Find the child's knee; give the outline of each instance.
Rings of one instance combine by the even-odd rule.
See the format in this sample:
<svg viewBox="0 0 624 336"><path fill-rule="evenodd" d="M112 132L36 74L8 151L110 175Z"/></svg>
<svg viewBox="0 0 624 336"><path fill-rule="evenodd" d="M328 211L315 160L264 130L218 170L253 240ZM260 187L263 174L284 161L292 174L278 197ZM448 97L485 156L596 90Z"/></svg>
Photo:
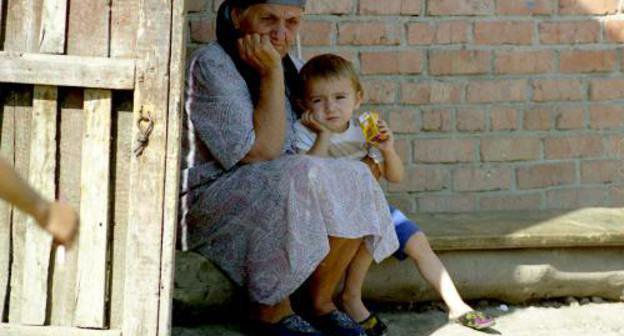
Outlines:
<svg viewBox="0 0 624 336"><path fill-rule="evenodd" d="M421 231L412 235L406 244L405 251L409 256L416 257L432 254L435 254L431 247L429 243L425 234Z"/></svg>

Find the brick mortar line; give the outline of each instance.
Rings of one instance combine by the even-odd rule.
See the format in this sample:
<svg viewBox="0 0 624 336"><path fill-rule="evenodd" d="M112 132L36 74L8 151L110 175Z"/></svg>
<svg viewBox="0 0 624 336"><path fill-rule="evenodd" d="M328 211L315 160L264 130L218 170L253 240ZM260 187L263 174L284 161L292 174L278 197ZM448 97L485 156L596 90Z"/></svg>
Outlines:
<svg viewBox="0 0 624 336"><path fill-rule="evenodd" d="M528 161L526 160L498 161L483 161L479 155L479 160L471 161L445 162L431 162L431 163L412 160L410 163L413 168L420 167L433 167L437 168L448 167L454 167L458 165L481 165L485 164L490 165L513 165L518 168L532 166L536 164L555 164L572 163L578 160L583 160L584 162L597 161L607 161L620 160L620 158L610 156L608 152L600 156L575 157L563 158L547 158L543 156L537 159ZM441 140L439 139L418 139L421 140ZM544 147L543 140L539 143ZM448 138L444 138L443 140L448 140ZM458 141L462 139L454 139Z"/></svg>
<svg viewBox="0 0 624 336"><path fill-rule="evenodd" d="M530 138L535 139L561 139L583 137L600 137L617 135L621 135L624 128L620 128L607 131L591 130L592 129L585 130L555 131L515 131L504 133L504 131L495 133L477 132L470 133L464 132L459 132L431 133L427 132L403 133L399 133L403 136L403 140L412 142L420 140L447 140L449 135L455 135L451 140L476 140L497 138L516 139ZM593 158L610 158L607 152L602 156L598 156ZM485 161L488 162L516 162L514 161ZM543 154L540 159L548 160Z"/></svg>
<svg viewBox="0 0 624 336"><path fill-rule="evenodd" d="M582 192L585 189L598 189L604 192L608 192L614 188L619 188L624 186L623 184L617 183L607 185L603 184L591 184L578 186L567 184L531 189L520 189L514 192L508 192L510 190L498 189L475 191L463 191L447 192L446 190L434 191L411 191L403 192L391 191L386 189L384 190L387 196L392 197L407 197L411 200L429 196L442 197L465 196L473 196L477 198L479 202L485 198L507 196L538 196L545 197L547 193L562 191L578 191ZM477 206L478 210L481 208Z"/></svg>
<svg viewBox="0 0 624 336"><path fill-rule="evenodd" d="M408 25L414 23L427 24L425 23L434 24L454 22L466 22L473 27L476 23L489 22L498 22L503 23L512 21L515 22L549 23L568 23L592 21L606 22L609 21L616 21L624 19L624 14L616 14L618 15L596 16L585 16L558 18L554 19L550 16L536 17L517 16L519 17L499 16L479 18L475 17L445 17L441 18L437 17L424 18L415 16L359 16L355 15L351 16L325 15L307 15L304 22L323 22L340 24L345 23L384 23L396 25ZM203 17L216 19L217 12L202 11L186 13L188 18Z"/></svg>
<svg viewBox="0 0 624 336"><path fill-rule="evenodd" d="M579 186L583 185L581 181L582 180L581 171L581 161L584 159L578 158L577 158L574 163L575 165L575 186Z"/></svg>
<svg viewBox="0 0 624 336"><path fill-rule="evenodd" d="M422 79L435 80L442 82L450 80L466 81L468 80L472 81L491 80L495 79L500 80L542 79L547 78L551 78L555 80L570 80L572 79L585 80L597 78L604 78L611 79L622 78L621 72L614 70L615 71L593 72L581 72L571 73L563 72L535 73L519 74L497 73L462 74L452 75L424 75L423 73L405 74L398 73L396 74L389 73L369 74L359 74L361 78L367 80L400 79L404 78L409 80L400 82L415 82L422 81Z"/></svg>
<svg viewBox="0 0 624 336"><path fill-rule="evenodd" d="M507 52L518 50L522 52L533 51L563 50L567 51L584 50L588 51L615 50L620 50L623 44L618 42L610 42L608 43L561 44L516 45L508 44L497 45L465 44L446 44L426 45L422 44L406 45L395 44L377 45L359 45L347 44L325 45L302 45L304 52L314 52L320 50L336 51L336 48L348 50L360 53L365 52L390 52L395 51L399 52L412 51L493 51Z"/></svg>
<svg viewBox="0 0 624 336"><path fill-rule="evenodd" d="M580 185L564 184L526 189L519 189L512 193L507 189L494 189L486 190L464 191L448 191L448 189L441 190L421 191L394 191L386 190L386 194L391 197L404 196L420 197L423 196L449 196L470 195L480 197L505 196L527 196L540 194L542 192L564 191L569 190L596 189L601 189L608 190L614 187L624 187L624 184L618 182L610 184L596 182L594 183Z"/></svg>
<svg viewBox="0 0 624 336"><path fill-rule="evenodd" d="M306 21L350 22L396 22L399 20L398 24L409 23L432 23L460 21L477 22L561 22L592 21L619 19L624 18L624 13L601 15L568 15L564 16L546 15L535 16L515 15L470 16L442 16L438 17L432 16L398 15L344 15L322 14L307 14L304 16ZM192 12L195 13L211 13L216 15L216 12L207 12Z"/></svg>
<svg viewBox="0 0 624 336"><path fill-rule="evenodd" d="M526 102L490 102L478 104L484 108L502 107L513 108L553 108L557 107L564 108L570 108L578 105L579 101L553 101L551 102L530 102L528 106ZM381 104L367 103L362 106L369 108L389 110L394 109L409 109L407 110L421 109L424 111L441 108L446 109L466 107L475 107L470 104L461 103L457 104L411 104L401 103ZM620 106L624 103L624 99L619 99L615 100L590 101L590 106ZM569 129L561 129L561 131L566 131Z"/></svg>
<svg viewBox="0 0 624 336"><path fill-rule="evenodd" d="M592 128L585 122L590 123L590 121L586 121L587 110L583 110L584 123L583 128L560 129L553 126L546 130L536 130L526 129L519 127L515 130L493 130L471 131L458 131L454 130L442 131L425 131L421 129L413 132L394 132L398 135L401 135L404 140L409 140L429 138L435 138L441 136L455 135L469 138L476 135L487 137L497 137L502 135L510 137L527 137L550 136L553 138L557 138L578 136L603 135L613 135L624 132L624 127L613 127L606 129L596 128ZM360 110L376 110L381 112L395 114L397 110L417 115L422 128L422 113L430 112L429 109L414 108L412 109L402 106L391 108L377 108L365 107ZM539 108L542 106L529 106L517 112L520 117L525 116L525 112L529 111L535 108ZM451 110L456 108L439 108L437 107L430 110L437 110L442 109L447 110ZM560 109L554 109L553 117L563 110ZM619 105L604 105L599 107L610 107ZM555 125L556 120L551 122L551 125ZM482 107L484 111L490 107Z"/></svg>
<svg viewBox="0 0 624 336"><path fill-rule="evenodd" d="M388 196L402 196L406 195L419 197L420 196L449 196L470 195L480 197L503 196L520 196L535 195L543 192L564 191L568 190L591 189L603 189L608 190L613 187L622 187L624 184L619 183L607 184L597 182L593 183L577 185L573 184L563 184L525 189L518 189L511 194L509 189L470 190L462 191L458 191L447 189L442 190L420 191L409 191L403 192L386 190Z"/></svg>
<svg viewBox="0 0 624 336"><path fill-rule="evenodd" d="M505 130L501 131L476 131L472 132L466 131L450 131L430 132L426 131L406 132L397 133L397 135L402 135L404 140L433 139L440 139L450 135L454 135L461 139L470 138L477 136L486 137L498 137L503 135L509 138L520 138L527 137L531 138L536 137L565 138L579 136L588 136L593 135L598 136L622 134L624 131L624 127L617 127L609 130L604 130L587 128L579 129L568 129L560 130L555 128L548 130L524 130L524 129L512 131ZM406 137L413 137L411 138L404 138Z"/></svg>

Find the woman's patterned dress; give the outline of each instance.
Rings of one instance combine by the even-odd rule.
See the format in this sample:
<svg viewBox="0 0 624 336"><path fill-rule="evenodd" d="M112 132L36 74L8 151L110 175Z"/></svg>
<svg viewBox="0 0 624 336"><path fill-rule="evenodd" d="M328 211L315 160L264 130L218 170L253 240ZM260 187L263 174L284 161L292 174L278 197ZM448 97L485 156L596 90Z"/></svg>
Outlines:
<svg viewBox="0 0 624 336"><path fill-rule="evenodd" d="M250 301L266 304L278 303L296 290L313 272L329 251L328 236L347 238L364 238L369 250L377 262L391 255L398 248L398 243L384 194L364 163L343 160L318 158L295 154L293 126L296 117L286 98L287 128L282 157L275 160L245 165L239 162L254 145L253 113L254 107L246 84L231 59L216 42L197 51L192 58L189 69L186 92L186 103L188 144L186 166L183 172L182 231L183 245L204 255L214 262L237 283L246 288Z"/></svg>

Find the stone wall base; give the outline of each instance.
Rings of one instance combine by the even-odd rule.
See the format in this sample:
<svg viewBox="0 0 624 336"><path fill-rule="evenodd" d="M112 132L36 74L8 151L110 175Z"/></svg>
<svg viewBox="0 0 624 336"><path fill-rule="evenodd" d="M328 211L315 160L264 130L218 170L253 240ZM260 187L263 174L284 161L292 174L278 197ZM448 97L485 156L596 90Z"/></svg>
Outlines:
<svg viewBox="0 0 624 336"><path fill-rule="evenodd" d="M571 296L581 297L594 296L617 300L624 296L624 247L583 248L529 249L499 250L449 251L437 253L449 271L461 295L466 299L496 299L507 302L516 303L537 299ZM399 262L394 258L372 267L365 284L364 296L371 301L389 303L405 303L440 299L438 295L424 281L413 262L409 260Z"/></svg>
<svg viewBox="0 0 624 336"><path fill-rule="evenodd" d="M597 296L614 300L621 299L624 294L624 247L583 248L529 249L453 251L438 252L439 256L448 269L457 287L464 299L495 299L511 303L517 303L539 299L571 296L580 297ZM190 307L215 308L230 305L238 293L240 302L240 291L211 263L199 254L177 252L174 299L178 306ZM390 258L379 265L373 265L365 283L364 296L367 300L380 303L407 303L436 300L440 298L423 279L412 261L408 260L401 262Z"/></svg>

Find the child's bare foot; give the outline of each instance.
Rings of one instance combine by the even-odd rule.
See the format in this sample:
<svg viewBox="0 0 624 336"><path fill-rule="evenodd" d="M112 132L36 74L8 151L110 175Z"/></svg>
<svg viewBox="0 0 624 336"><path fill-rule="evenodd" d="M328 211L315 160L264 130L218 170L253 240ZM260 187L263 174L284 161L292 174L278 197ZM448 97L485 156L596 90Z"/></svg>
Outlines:
<svg viewBox="0 0 624 336"><path fill-rule="evenodd" d="M351 318L357 322L363 321L369 317L371 313L368 310L362 301L361 296L355 295L349 295L344 293L340 296L341 300L340 305L342 306L342 310L348 314Z"/></svg>
<svg viewBox="0 0 624 336"><path fill-rule="evenodd" d="M452 320L456 319L461 316L469 312L474 311L474 309L466 304L462 303L454 306L453 307L449 306L449 319Z"/></svg>
<svg viewBox="0 0 624 336"><path fill-rule="evenodd" d="M56 243L68 246L72 244L78 225L78 218L76 213L71 206L66 203L58 200L57 202L49 203L43 217L38 218L39 224L53 236L55 243Z"/></svg>

